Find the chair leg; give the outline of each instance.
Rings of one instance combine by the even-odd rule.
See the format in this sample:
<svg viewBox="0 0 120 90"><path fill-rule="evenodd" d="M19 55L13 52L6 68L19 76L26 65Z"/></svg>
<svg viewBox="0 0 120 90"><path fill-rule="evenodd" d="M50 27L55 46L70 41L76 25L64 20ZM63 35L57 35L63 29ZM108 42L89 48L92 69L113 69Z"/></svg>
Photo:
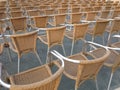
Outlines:
<svg viewBox="0 0 120 90"><path fill-rule="evenodd" d="M74 39L72 42L71 52L70 56L71 55L73 54L74 42L75 44Z"/></svg>
<svg viewBox="0 0 120 90"><path fill-rule="evenodd" d="M110 43L110 38L111 34L109 32L108 38L107 47Z"/></svg>
<svg viewBox="0 0 120 90"><path fill-rule="evenodd" d="M94 36L92 36L92 42L94 42ZM92 47L90 47L90 52L92 49Z"/></svg>
<svg viewBox="0 0 120 90"><path fill-rule="evenodd" d="M47 64L49 62L48 59L49 52L50 48L48 47L47 51L46 62Z"/></svg>
<svg viewBox="0 0 120 90"><path fill-rule="evenodd" d="M103 41L103 45L105 45L105 42L104 39L105 41L104 37L105 36L102 37Z"/></svg>
<svg viewBox="0 0 120 90"><path fill-rule="evenodd" d="M18 74L20 71L20 57L18 55Z"/></svg>
<svg viewBox="0 0 120 90"><path fill-rule="evenodd" d="M113 73L112 71L109 82L107 89L108 90L110 89L110 87L113 75Z"/></svg>
<svg viewBox="0 0 120 90"><path fill-rule="evenodd" d="M41 65L42 65L42 62L37 52L35 50L35 55L36 55Z"/></svg>
<svg viewBox="0 0 120 90"><path fill-rule="evenodd" d="M62 43L62 47L64 55L66 56L65 48L64 47Z"/></svg>
<svg viewBox="0 0 120 90"><path fill-rule="evenodd" d="M7 48L7 52L10 62L12 62L10 51L10 48Z"/></svg>
<svg viewBox="0 0 120 90"><path fill-rule="evenodd" d="M96 86L96 90L99 90L97 80L97 76L95 80Z"/></svg>

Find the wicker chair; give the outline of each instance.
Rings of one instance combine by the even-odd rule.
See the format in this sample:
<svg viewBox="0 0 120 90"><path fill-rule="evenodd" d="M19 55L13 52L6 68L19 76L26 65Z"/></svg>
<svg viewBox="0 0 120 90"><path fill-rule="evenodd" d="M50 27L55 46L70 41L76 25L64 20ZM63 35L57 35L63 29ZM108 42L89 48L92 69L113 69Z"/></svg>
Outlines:
<svg viewBox="0 0 120 90"><path fill-rule="evenodd" d="M80 8L78 7L74 7L72 8L71 9L71 13L79 13L80 12Z"/></svg>
<svg viewBox="0 0 120 90"><path fill-rule="evenodd" d="M55 10L53 9L48 9L46 10L45 11L45 15L54 15L55 14Z"/></svg>
<svg viewBox="0 0 120 90"><path fill-rule="evenodd" d="M85 81L89 79L92 79L96 81L96 86L97 90L98 90L97 80L97 76L99 71L103 65L105 60L107 59L110 54L110 51L108 49L101 47L100 49L102 49L101 53L96 55L98 55L98 57L96 58L92 57L94 58L90 60L84 55L89 55L89 52L84 52L84 54L82 53L78 53L68 57L65 57L58 53L56 54L59 56L62 58L63 58L65 64L64 73L68 78L75 80L75 90L78 90L79 85L80 85ZM88 43L94 45L94 44L98 46L102 46L103 45L95 44L97 43L87 42ZM95 49L98 50L99 50L99 49ZM59 62L58 65L59 67Z"/></svg>
<svg viewBox="0 0 120 90"><path fill-rule="evenodd" d="M85 22L89 22L96 21L97 17L97 13L99 12L96 11L89 11L91 12L87 12L86 15ZM83 22L82 20L81 22Z"/></svg>
<svg viewBox="0 0 120 90"><path fill-rule="evenodd" d="M119 17L117 18L118 17L114 18L113 22L112 20L112 25L107 28L106 31L107 32L109 33L108 38L107 45L109 45L111 40L111 35L114 33L118 33L119 35L120 25L120 18Z"/></svg>
<svg viewBox="0 0 120 90"><path fill-rule="evenodd" d="M120 53L116 52L119 50L120 50L120 42L116 42L118 43L111 44L111 47L107 47L106 45L106 48L110 49L110 55L109 56L104 63L105 66L111 68L111 73L108 85L107 90L110 90L110 87L113 75L115 71L119 68L120 64ZM100 50L96 50L92 52L89 53L96 58L97 58L99 54L100 54L102 50L98 49Z"/></svg>
<svg viewBox="0 0 120 90"><path fill-rule="evenodd" d="M72 39L72 43L71 54L69 55L72 55L75 42L78 40L80 40L80 39L84 41L85 39L85 37L88 27L89 24L87 23L83 23L85 24L74 24L74 30L68 31L66 31L65 36L69 38L70 39Z"/></svg>
<svg viewBox="0 0 120 90"><path fill-rule="evenodd" d="M10 10L11 12L18 11L22 11L22 8L20 7L11 7Z"/></svg>
<svg viewBox="0 0 120 90"><path fill-rule="evenodd" d="M66 23L71 24L75 24L80 23L80 21L82 17L82 14L84 13L72 13L68 16L70 16L70 19L67 20Z"/></svg>
<svg viewBox="0 0 120 90"><path fill-rule="evenodd" d="M57 11L58 14L66 14L68 10L66 9L68 8L58 8Z"/></svg>
<svg viewBox="0 0 120 90"><path fill-rule="evenodd" d="M111 18L119 17L120 11L120 10L114 10L112 15Z"/></svg>
<svg viewBox="0 0 120 90"><path fill-rule="evenodd" d="M27 12L28 16L39 16L40 14L41 13L37 10L28 10Z"/></svg>
<svg viewBox="0 0 120 90"><path fill-rule="evenodd" d="M81 22L80 21L82 17L83 13L82 13L78 12L80 13L72 13L67 16L70 16L70 18L66 20L67 25L65 26L69 26L69 28L71 31L73 24L77 24Z"/></svg>
<svg viewBox="0 0 120 90"><path fill-rule="evenodd" d="M35 27L36 28L46 28L47 27L48 17L46 16L37 16L32 19L34 19L34 23L33 28Z"/></svg>
<svg viewBox="0 0 120 90"><path fill-rule="evenodd" d="M100 18L102 18L106 19L110 18L109 15L110 11L109 10L105 10L101 12Z"/></svg>
<svg viewBox="0 0 120 90"><path fill-rule="evenodd" d="M11 28L10 26L11 30L13 30L13 33L24 32L26 32L27 26L27 20L26 22L27 18L25 17L19 17L15 18L11 18L10 20L12 24Z"/></svg>
<svg viewBox="0 0 120 90"><path fill-rule="evenodd" d="M47 53L47 55L50 50L50 48L51 48L56 45L61 45L64 53L64 55L66 55L65 52L63 44L64 35L66 28L66 27L64 26L60 27L50 28L46 30L46 35L41 35L37 37L45 44L48 45ZM48 62L48 60L46 57L46 62Z"/></svg>
<svg viewBox="0 0 120 90"><path fill-rule="evenodd" d="M13 18L18 17L23 17L23 12L21 11L12 11L14 12L10 12L10 16Z"/></svg>
<svg viewBox="0 0 120 90"><path fill-rule="evenodd" d="M7 13L3 12L0 12L0 20L3 19L4 20L8 17Z"/></svg>
<svg viewBox="0 0 120 90"><path fill-rule="evenodd" d="M5 87L10 89L11 90L58 90L58 89L60 82L61 78L64 68L64 63L62 59L57 56L54 52L50 52L54 55L61 61L61 66L57 68L59 69L55 70L57 71L53 73L51 69L51 65L50 64L52 64L54 66L56 66L56 61L54 61L49 64L46 64L32 69L22 72L21 73L10 76L10 79L9 77L11 85L3 82L1 78L2 64L0 64L0 81L1 85Z"/></svg>
<svg viewBox="0 0 120 90"><path fill-rule="evenodd" d="M64 14L57 14L59 15L54 15L53 18L52 23L50 20L49 24L52 26L59 26L65 23L66 17L66 15Z"/></svg>
<svg viewBox="0 0 120 90"><path fill-rule="evenodd" d="M94 27L93 28L89 28L87 32L89 34L92 36L92 42L93 42L95 37L98 36L103 36L102 39L103 37L103 46L104 44L104 37L103 35L109 22L109 20L101 19L102 20L97 20Z"/></svg>
<svg viewBox="0 0 120 90"><path fill-rule="evenodd" d="M18 74L20 70L19 67L20 69L20 58L22 55L26 53L31 52L35 53L35 54L37 57L41 65L42 63L37 52L36 51L36 46L37 32L39 31L33 31L35 32L31 32L22 34L10 35L9 37L11 38L12 42L10 42L10 48L15 52L18 54Z"/></svg>

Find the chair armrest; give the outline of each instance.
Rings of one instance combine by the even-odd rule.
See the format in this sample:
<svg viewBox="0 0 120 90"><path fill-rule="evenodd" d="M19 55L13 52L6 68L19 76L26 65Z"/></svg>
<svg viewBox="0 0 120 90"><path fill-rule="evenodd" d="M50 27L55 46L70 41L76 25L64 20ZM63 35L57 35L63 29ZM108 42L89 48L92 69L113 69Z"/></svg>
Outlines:
<svg viewBox="0 0 120 90"><path fill-rule="evenodd" d="M120 35L113 35L113 37L118 38L120 38Z"/></svg>
<svg viewBox="0 0 120 90"><path fill-rule="evenodd" d="M80 61L67 58L63 56L59 53L57 51L53 50L52 53L57 57L61 59L63 59L70 62L76 63L80 63Z"/></svg>
<svg viewBox="0 0 120 90"><path fill-rule="evenodd" d="M1 85L7 88L11 88L9 87L12 86L2 81L1 77L2 71L2 63L0 63L0 85Z"/></svg>
<svg viewBox="0 0 120 90"><path fill-rule="evenodd" d="M107 49L105 50L110 50L108 49L112 50L116 50L120 51L120 48L117 48L105 46L100 44L89 41L85 41L85 43L94 45L100 47Z"/></svg>

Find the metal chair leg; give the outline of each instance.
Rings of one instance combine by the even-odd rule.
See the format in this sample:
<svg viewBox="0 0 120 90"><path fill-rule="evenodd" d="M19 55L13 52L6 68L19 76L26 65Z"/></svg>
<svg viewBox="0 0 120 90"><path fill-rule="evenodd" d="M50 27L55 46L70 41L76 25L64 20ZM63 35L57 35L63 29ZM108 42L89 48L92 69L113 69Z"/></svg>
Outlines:
<svg viewBox="0 0 120 90"><path fill-rule="evenodd" d="M50 48L48 47L47 51L46 62L47 64L49 62L48 59L49 52Z"/></svg>
<svg viewBox="0 0 120 90"><path fill-rule="evenodd" d="M73 54L74 42L75 44L74 39L72 42L71 52L70 56L71 55Z"/></svg>
<svg viewBox="0 0 120 90"><path fill-rule="evenodd" d="M10 49L9 48L5 48L7 49L7 52L10 62L12 62L10 51Z"/></svg>
<svg viewBox="0 0 120 90"><path fill-rule="evenodd" d="M113 75L113 72L111 72L111 74L109 82L107 89L108 90L110 89L110 87Z"/></svg>
<svg viewBox="0 0 120 90"><path fill-rule="evenodd" d="M103 41L103 45L105 45L105 42L104 39L105 41L104 37L105 36L102 37Z"/></svg>
<svg viewBox="0 0 120 90"><path fill-rule="evenodd" d="M97 80L97 76L95 80L96 86L96 90L99 90Z"/></svg>
<svg viewBox="0 0 120 90"><path fill-rule="evenodd" d="M20 57L18 55L18 74L20 71Z"/></svg>
<svg viewBox="0 0 120 90"><path fill-rule="evenodd" d="M111 35L109 32L108 38L107 47L110 43L110 39Z"/></svg>
<svg viewBox="0 0 120 90"><path fill-rule="evenodd" d="M64 47L62 43L62 47L64 55L66 56L65 48Z"/></svg>
<svg viewBox="0 0 120 90"><path fill-rule="evenodd" d="M41 65L42 65L42 62L37 52L35 50L35 55L36 55Z"/></svg>
<svg viewBox="0 0 120 90"><path fill-rule="evenodd" d="M92 42L94 42L94 36L92 36ZM90 52L92 49L92 47L90 47Z"/></svg>

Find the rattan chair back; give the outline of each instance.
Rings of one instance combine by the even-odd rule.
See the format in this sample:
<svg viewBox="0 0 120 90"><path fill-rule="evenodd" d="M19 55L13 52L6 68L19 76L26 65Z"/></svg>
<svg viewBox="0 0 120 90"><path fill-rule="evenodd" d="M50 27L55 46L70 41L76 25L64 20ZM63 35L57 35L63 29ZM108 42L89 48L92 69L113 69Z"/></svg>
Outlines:
<svg viewBox="0 0 120 90"><path fill-rule="evenodd" d="M19 17L17 18L11 18L10 20L12 24L13 33L22 32L26 32L27 24L26 19L27 21L26 17Z"/></svg>
<svg viewBox="0 0 120 90"><path fill-rule="evenodd" d="M115 18L113 22L112 27L110 32L119 32L120 28L120 18Z"/></svg>
<svg viewBox="0 0 120 90"><path fill-rule="evenodd" d="M82 17L82 13L72 13L71 16L70 23L72 24L76 23L80 23L81 17Z"/></svg>
<svg viewBox="0 0 120 90"><path fill-rule="evenodd" d="M28 12L27 10L28 16L39 16L40 14L41 13L37 10L29 10Z"/></svg>
<svg viewBox="0 0 120 90"><path fill-rule="evenodd" d="M34 23L35 27L42 28L46 28L47 26L48 17L46 16L37 16L35 17L34 18Z"/></svg>
<svg viewBox="0 0 120 90"><path fill-rule="evenodd" d="M108 10L104 10L106 11L102 11L101 14L100 18L104 18L104 19L108 18L110 11Z"/></svg>
<svg viewBox="0 0 120 90"><path fill-rule="evenodd" d="M59 27L51 28L46 31L47 35L48 45L48 47L50 47L57 44L62 44L63 43L64 35L66 28L65 26L61 26L63 27Z"/></svg>
<svg viewBox="0 0 120 90"><path fill-rule="evenodd" d="M104 32L109 22L109 20L100 20L99 22L99 19L96 23L95 28L94 26L93 34L94 36L99 35L103 35Z"/></svg>
<svg viewBox="0 0 120 90"><path fill-rule="evenodd" d="M86 34L88 27L89 24L87 23L83 24L74 24L73 36L74 40L85 39Z"/></svg>
<svg viewBox="0 0 120 90"><path fill-rule="evenodd" d="M114 10L111 18L119 17L120 11L120 10Z"/></svg>
<svg viewBox="0 0 120 90"><path fill-rule="evenodd" d="M36 41L37 35L37 31L35 31L33 32L28 33L17 35L11 35L10 37L12 41L14 49L15 49L18 54L19 58L23 53L31 52L29 51L34 51L35 53L36 47Z"/></svg>
<svg viewBox="0 0 120 90"><path fill-rule="evenodd" d="M91 12L87 12L86 16L86 20L89 21L94 21L96 18L97 14L98 13L94 11L94 13L92 10Z"/></svg>
<svg viewBox="0 0 120 90"><path fill-rule="evenodd" d="M22 17L23 16L23 12L21 11L12 11L14 12L10 12L11 17L13 18L18 17Z"/></svg>
<svg viewBox="0 0 120 90"><path fill-rule="evenodd" d="M59 14L61 15L56 15L55 18L55 26L62 24L64 24L66 19L66 15L64 14Z"/></svg>

